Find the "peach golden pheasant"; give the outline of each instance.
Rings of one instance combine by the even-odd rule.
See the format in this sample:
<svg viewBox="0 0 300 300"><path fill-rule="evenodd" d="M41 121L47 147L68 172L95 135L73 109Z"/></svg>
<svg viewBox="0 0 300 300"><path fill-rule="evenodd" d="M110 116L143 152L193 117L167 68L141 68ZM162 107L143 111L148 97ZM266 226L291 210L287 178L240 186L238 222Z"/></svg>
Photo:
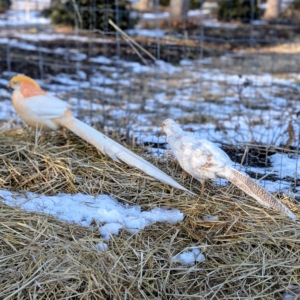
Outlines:
<svg viewBox="0 0 300 300"><path fill-rule="evenodd" d="M8 86L14 89L12 96L12 103L16 111L24 122L30 126L38 128L42 130L51 130L53 131L66 128L73 132L81 138L94 146L104 154L106 154L113 160L118 162L122 161L143 171L154 178L174 187L191 193L165 173L144 159L88 125L75 118L72 114L67 103L61 99L48 95L39 85L36 81L29 77L24 75L15 75L10 81Z"/></svg>
<svg viewBox="0 0 300 300"><path fill-rule="evenodd" d="M167 140L174 154L182 168L188 173L201 182L203 188L206 179L215 179L218 177L222 177L227 179L246 193L251 196L264 206L272 208L278 212L289 216L292 220L296 220L296 216L280 201L250 178L236 170L232 166L232 162L225 152L213 143L205 139L201 139L192 133L183 131L180 126L180 125L171 119L167 119L162 122L162 127L167 136Z"/></svg>

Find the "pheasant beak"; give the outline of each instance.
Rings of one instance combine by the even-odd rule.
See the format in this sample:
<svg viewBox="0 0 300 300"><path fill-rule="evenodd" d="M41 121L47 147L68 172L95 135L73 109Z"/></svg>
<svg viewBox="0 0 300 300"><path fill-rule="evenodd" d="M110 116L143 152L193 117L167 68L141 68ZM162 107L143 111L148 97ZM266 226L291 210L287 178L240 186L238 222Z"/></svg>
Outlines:
<svg viewBox="0 0 300 300"><path fill-rule="evenodd" d="M7 88L11 88L12 86L11 87L11 83L10 81L7 85Z"/></svg>

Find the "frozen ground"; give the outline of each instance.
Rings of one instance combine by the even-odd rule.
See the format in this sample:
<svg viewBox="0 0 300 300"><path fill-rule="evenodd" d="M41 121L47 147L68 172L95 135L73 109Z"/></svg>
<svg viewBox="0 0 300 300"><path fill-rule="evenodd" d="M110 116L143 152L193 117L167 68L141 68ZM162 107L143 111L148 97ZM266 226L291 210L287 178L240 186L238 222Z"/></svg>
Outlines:
<svg viewBox="0 0 300 300"><path fill-rule="evenodd" d="M150 211L141 211L141 207L137 205L133 206L119 204L115 199L107 195L98 195L97 197L81 194L72 195L66 194L60 194L56 196L51 196L39 195L32 193L23 194L19 193L13 193L9 191L0 190L0 196L4 203L24 209L28 211L48 214L69 222L74 222L83 226L91 226L94 221L100 233L105 240L109 240L111 234L117 234L121 228L125 228L133 233L147 226L156 222L167 222L174 224L183 220L183 215L178 209L159 208L155 208Z"/></svg>
<svg viewBox="0 0 300 300"><path fill-rule="evenodd" d="M0 201L8 205L17 207L30 212L37 212L51 215L68 222L90 227L94 230L98 230L104 240L109 240L112 235L117 235L122 228L129 230L132 234L156 222L167 222L174 224L183 220L183 214L177 209L159 208L155 208L150 211L141 211L141 207L137 205L133 206L123 205L108 195L98 195L97 197L80 194L71 195L67 194L60 194L56 196L51 196L39 195L32 193L13 193L9 191L0 190ZM205 260L204 256L195 245L186 251L180 253L173 257L172 261L187 265ZM108 250L108 245L103 242L97 245L100 251Z"/></svg>

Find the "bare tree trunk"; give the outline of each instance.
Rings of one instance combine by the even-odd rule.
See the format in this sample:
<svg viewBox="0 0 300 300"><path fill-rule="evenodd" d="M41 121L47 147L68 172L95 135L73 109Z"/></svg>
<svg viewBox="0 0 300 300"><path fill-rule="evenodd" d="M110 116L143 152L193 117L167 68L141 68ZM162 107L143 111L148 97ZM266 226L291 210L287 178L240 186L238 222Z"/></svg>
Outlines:
<svg viewBox="0 0 300 300"><path fill-rule="evenodd" d="M281 0L267 0L267 5L263 18L266 20L273 20L277 19L280 13Z"/></svg>
<svg viewBox="0 0 300 300"><path fill-rule="evenodd" d="M150 4L151 0L140 0L138 4L139 4L138 7L139 5L139 10L146 11L150 8Z"/></svg>
<svg viewBox="0 0 300 300"><path fill-rule="evenodd" d="M170 15L172 19L185 19L187 18L187 14L189 7L189 0L170 0Z"/></svg>

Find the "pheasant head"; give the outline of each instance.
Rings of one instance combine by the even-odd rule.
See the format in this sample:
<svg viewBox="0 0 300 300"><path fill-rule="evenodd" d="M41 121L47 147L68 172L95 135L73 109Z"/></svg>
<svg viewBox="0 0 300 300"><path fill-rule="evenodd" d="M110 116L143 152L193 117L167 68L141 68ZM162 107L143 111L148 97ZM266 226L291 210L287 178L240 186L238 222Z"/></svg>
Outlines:
<svg viewBox="0 0 300 300"><path fill-rule="evenodd" d="M7 86L12 88L16 91L20 91L23 97L27 98L40 95L46 95L46 92L42 90L39 84L34 80L26 75L18 74L12 78Z"/></svg>

